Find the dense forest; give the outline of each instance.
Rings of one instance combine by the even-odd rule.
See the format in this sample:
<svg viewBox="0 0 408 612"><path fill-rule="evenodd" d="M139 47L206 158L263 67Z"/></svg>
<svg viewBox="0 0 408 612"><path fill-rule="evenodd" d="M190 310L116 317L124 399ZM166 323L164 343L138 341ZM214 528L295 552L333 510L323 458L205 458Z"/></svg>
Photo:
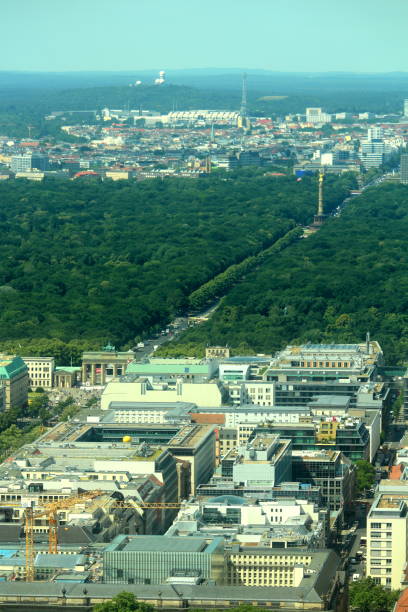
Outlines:
<svg viewBox="0 0 408 612"><path fill-rule="evenodd" d="M168 322L171 317L187 310L190 294L230 266L235 265L267 249L296 226L311 221L317 195L315 179L305 179L299 183L292 177L270 178L261 170L248 170L195 180L186 179L153 180L139 183L84 181L67 182L50 179L38 184L22 180L3 182L0 186L0 230L2 238L2 257L0 261L0 345L3 350L19 349L55 354L59 361L77 357L83 348L97 347L109 340L119 346L131 347L139 336ZM352 183L351 177L328 178L328 205L331 209L343 199Z"/></svg>
<svg viewBox="0 0 408 612"><path fill-rule="evenodd" d="M206 343L228 345L237 353L273 352L288 343L321 342L354 342L363 339L367 331L383 345L388 363L405 363L408 355L408 253L406 247L406 238L408 231L408 187L387 182L380 187L368 189L363 195L352 200L339 217L329 219L319 232L292 245L268 259L233 289L229 293L209 322L187 331L176 345L163 346L161 354L203 354Z"/></svg>

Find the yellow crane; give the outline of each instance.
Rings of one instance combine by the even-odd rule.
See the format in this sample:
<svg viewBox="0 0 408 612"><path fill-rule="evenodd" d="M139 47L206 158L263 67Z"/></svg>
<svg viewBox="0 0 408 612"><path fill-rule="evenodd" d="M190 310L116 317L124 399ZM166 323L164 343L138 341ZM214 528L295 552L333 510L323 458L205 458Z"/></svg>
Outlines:
<svg viewBox="0 0 408 612"><path fill-rule="evenodd" d="M30 582L34 580L34 522L36 519L46 517L48 524L49 531L48 536L49 543L48 552L54 554L58 553L58 512L62 510L70 508L81 502L89 500L107 494L101 490L94 490L87 492L79 493L57 501L45 503L38 508L29 507L25 508L24 516L25 530L26 560L26 581ZM179 509L183 502L147 502L136 500L131 504L129 501L120 500L116 500L111 508L112 510L129 509L135 510L137 507L145 509ZM0 507L15 507L22 508L21 504L16 503L0 502Z"/></svg>
<svg viewBox="0 0 408 612"><path fill-rule="evenodd" d="M25 508L25 533L26 555L26 581L30 582L34 580L34 521L38 518L46 517L48 521L49 531L49 543L48 552L54 554L58 552L58 538L57 534L58 522L58 512L62 510L70 508L81 502L89 500L102 495L103 491L96 490L88 492L79 493L57 501L44 504L41 508L37 509L30 507Z"/></svg>

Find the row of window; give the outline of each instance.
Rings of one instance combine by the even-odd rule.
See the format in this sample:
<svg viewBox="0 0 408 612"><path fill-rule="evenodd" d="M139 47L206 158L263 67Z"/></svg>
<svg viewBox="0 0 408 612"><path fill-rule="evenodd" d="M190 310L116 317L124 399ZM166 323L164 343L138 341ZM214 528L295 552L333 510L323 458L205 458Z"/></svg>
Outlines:
<svg viewBox="0 0 408 612"><path fill-rule="evenodd" d="M392 523L388 523L372 522L371 525L371 529L392 528Z"/></svg>

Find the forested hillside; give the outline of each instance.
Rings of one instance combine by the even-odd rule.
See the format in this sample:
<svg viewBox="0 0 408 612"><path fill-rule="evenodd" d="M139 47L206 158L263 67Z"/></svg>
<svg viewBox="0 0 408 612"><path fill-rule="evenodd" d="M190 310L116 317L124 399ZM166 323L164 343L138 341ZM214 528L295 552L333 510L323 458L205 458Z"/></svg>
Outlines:
<svg viewBox="0 0 408 612"><path fill-rule="evenodd" d="M56 338L65 343L75 338L91 347L110 340L116 345L132 346L137 335L164 324L176 314L186 310L189 294L228 267L267 248L296 225L309 221L313 215L316 198L316 182L310 178L299 183L292 177L275 179L263 175L263 171L248 171L234 174L215 176L200 180L182 179L156 180L139 183L117 182L66 182L53 179L37 184L21 180L2 182L0 186L0 231L2 246L0 265L0 348L22 345L31 339ZM333 207L343 198L351 184L349 176L328 180L329 205ZM43 352L49 345L39 343Z"/></svg>
<svg viewBox="0 0 408 612"><path fill-rule="evenodd" d="M340 217L330 219L318 233L269 258L264 264L230 292L209 322L185 333L178 344L161 350L173 355L203 351L206 344L228 344L238 353L261 352L273 352L290 342L353 342L363 340L367 331L383 345L389 363L406 361L408 354L408 252L406 246L408 231L408 187L396 184L385 184L380 187L367 190L364 195L353 200Z"/></svg>

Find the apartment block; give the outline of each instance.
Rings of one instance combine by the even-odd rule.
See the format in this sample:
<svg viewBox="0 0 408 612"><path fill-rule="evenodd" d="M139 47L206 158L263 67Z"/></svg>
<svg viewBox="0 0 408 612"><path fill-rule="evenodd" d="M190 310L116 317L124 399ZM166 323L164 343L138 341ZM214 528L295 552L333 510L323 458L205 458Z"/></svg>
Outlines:
<svg viewBox="0 0 408 612"><path fill-rule="evenodd" d="M374 579L377 583L392 589L399 589L401 584L401 578L404 567L408 560L408 493L388 493L380 493L375 500L367 516L367 567L366 574Z"/></svg>

